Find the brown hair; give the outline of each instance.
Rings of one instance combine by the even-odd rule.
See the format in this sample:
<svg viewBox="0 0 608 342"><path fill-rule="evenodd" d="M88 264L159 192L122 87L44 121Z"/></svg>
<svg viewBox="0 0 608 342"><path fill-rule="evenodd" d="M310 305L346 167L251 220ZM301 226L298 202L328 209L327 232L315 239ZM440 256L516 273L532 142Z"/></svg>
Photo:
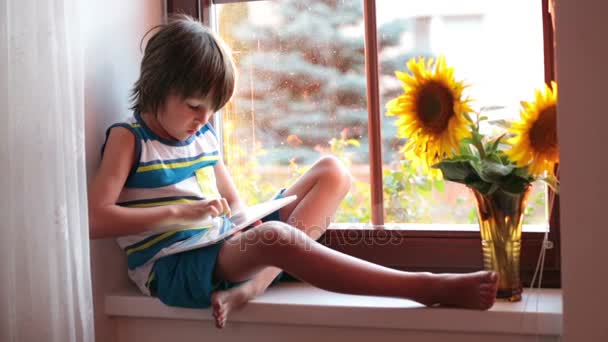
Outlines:
<svg viewBox="0 0 608 342"><path fill-rule="evenodd" d="M220 38L199 22L186 15L178 15L170 18L169 23L152 28L147 32L160 28L150 39L147 43L142 61L139 79L134 84L131 95L132 110L155 113L165 100L168 95L175 94L185 97L211 97L214 111L219 110L228 102L234 92L236 79L236 69L230 51Z"/></svg>

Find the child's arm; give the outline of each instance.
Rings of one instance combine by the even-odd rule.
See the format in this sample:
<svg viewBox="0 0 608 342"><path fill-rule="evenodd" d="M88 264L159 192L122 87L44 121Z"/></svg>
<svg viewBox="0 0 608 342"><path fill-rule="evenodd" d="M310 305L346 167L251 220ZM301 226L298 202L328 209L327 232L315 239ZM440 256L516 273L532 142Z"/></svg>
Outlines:
<svg viewBox="0 0 608 342"><path fill-rule="evenodd" d="M89 204L89 221L91 238L97 238L114 237L135 234L149 230L153 230L169 224L193 222L206 216L216 216L227 210L225 202L219 199L182 204L145 208L128 208L115 205L128 176L135 157L135 138L131 132L121 126L112 129L107 140L104 153L99 170L89 188L88 200Z"/></svg>
<svg viewBox="0 0 608 342"><path fill-rule="evenodd" d="M216 185L221 196L227 200L229 206L232 213L238 212L245 208L246 206L242 201L240 197L232 179L225 165L221 159L220 159L214 167L214 169L216 180Z"/></svg>

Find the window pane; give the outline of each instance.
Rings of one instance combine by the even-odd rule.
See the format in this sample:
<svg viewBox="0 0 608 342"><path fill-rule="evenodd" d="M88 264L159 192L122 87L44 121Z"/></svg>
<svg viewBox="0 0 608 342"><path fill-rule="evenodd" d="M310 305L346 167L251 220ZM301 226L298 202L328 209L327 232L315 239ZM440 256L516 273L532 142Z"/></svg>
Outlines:
<svg viewBox="0 0 608 342"><path fill-rule="evenodd" d="M254 203L268 198L280 188L289 184L318 158L328 154L334 155L346 162L357 180L336 216L337 222L368 222L370 215L370 198L367 129L366 90L362 1L319 1L311 2L282 0L224 4L215 6L220 34L232 48L239 69L238 88L234 99L223 112L223 133L227 164L241 194L248 203Z"/></svg>
<svg viewBox="0 0 608 342"><path fill-rule="evenodd" d="M455 67L455 76L471 85L467 94L475 100L474 108L497 106L505 108L484 113L492 120L519 118L519 100L532 100L535 88L542 86L544 79L541 1L521 0L506 1L468 0L457 1L447 0L407 1L377 0L378 37L381 42L397 42L396 46L384 49L381 53L382 60L380 89L383 105L401 92L401 86L394 76L394 70L407 71L405 63L412 56L436 57L444 54L449 66ZM414 169L400 156L399 150L406 139L396 139L395 117L382 117L384 171L385 222L434 223L459 224L476 223L474 199L465 186L451 182L432 183ZM530 199L526 223L547 225L545 186L536 183ZM486 124L485 131L489 132L498 128Z"/></svg>
<svg viewBox="0 0 608 342"><path fill-rule="evenodd" d="M337 222L370 222L370 200L364 60L364 34L362 1L318 1L305 3L300 1L253 1L255 2L217 5L216 10L220 33L232 48L239 68L239 86L233 102L224 110L223 123L227 164L243 197L250 203L266 199L278 189L289 184L323 154L333 154L346 162L357 181L335 217ZM476 106L503 106L503 110L491 111L491 120L517 117L519 100L530 99L534 89L543 82L543 51L540 1L521 0L508 2L488 1L401 1L377 0L381 72L381 104L400 93L400 85L393 76L396 69L404 70L408 57L445 55L449 64L455 67L457 76L471 84L470 95L477 100ZM400 157L398 151L404 140L395 139L394 119L382 116L382 124L385 213L387 223L475 223L474 203L467 189L456 183L431 182ZM547 224L545 187L537 184L530 200L526 223Z"/></svg>

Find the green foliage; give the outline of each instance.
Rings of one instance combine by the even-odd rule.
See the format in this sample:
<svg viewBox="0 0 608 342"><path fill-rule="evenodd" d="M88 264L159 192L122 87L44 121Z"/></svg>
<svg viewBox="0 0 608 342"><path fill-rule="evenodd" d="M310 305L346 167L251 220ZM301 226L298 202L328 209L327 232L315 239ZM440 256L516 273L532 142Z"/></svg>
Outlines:
<svg viewBox="0 0 608 342"><path fill-rule="evenodd" d="M410 161L401 160L383 171L384 192L384 202L387 222L432 222L431 214L429 210L435 202L432 191L444 191L445 182L441 181L431 181L426 177L420 176ZM251 171L260 169L258 159L267 153L259 146L254 154L249 154L241 147L231 144L226 149L227 155L226 160L241 197L248 203L255 203L266 200L282 186L289 187L311 167L298 165L295 159L291 159L288 170L281 185L277 185L276 177L264 179L261 173ZM371 216L371 194L369 182L353 179L351 189L339 207L334 220L340 222L371 222ZM332 155L341 160L344 165L350 168L352 164L351 152L361 147L357 139L348 138L348 133L345 129L339 138L331 138L328 150L318 149L318 153L322 155ZM224 129L225 134L230 135L233 131Z"/></svg>
<svg viewBox="0 0 608 342"><path fill-rule="evenodd" d="M369 184L356 180L354 180L351 189L341 204L335 216L335 222L350 222L354 223L363 222L371 222L371 208L367 205L361 205L364 204L370 203L371 199L371 194Z"/></svg>
<svg viewBox="0 0 608 342"><path fill-rule="evenodd" d="M371 195L369 184L358 180L354 179L351 187L351 191L347 194L337 211L334 219L338 222L369 222L371 219L371 211L368 205L362 205L362 203L370 203ZM348 132L345 128L341 133L339 138L332 138L329 142L329 150L317 149L320 154L325 154L332 155L339 159L346 167L350 168L352 164L349 148L357 148L361 146L358 140L348 138ZM289 185L296 181L298 177L305 173L310 167L301 167L292 159L290 163L290 177L287 182Z"/></svg>
<svg viewBox="0 0 608 342"><path fill-rule="evenodd" d="M494 138L488 138L479 131L480 122L489 118L476 113L476 119L472 120L467 114L470 123L471 137L462 140L460 150L461 154L451 158L447 158L432 166L441 170L446 180L461 183L476 189L484 194L490 194L499 189L511 193L522 193L536 179L529 175L525 167L517 167L506 155L500 147L507 133L502 134ZM557 183L552 176L540 179L557 189Z"/></svg>
<svg viewBox="0 0 608 342"><path fill-rule="evenodd" d="M443 181L432 181L428 178L424 176L419 176L417 171L413 166L411 162L407 160L401 160L388 169L385 169L383 173L384 193L384 203L386 218L386 222L432 222L431 214L429 210L433 202L432 192L434 188L440 191L443 189Z"/></svg>

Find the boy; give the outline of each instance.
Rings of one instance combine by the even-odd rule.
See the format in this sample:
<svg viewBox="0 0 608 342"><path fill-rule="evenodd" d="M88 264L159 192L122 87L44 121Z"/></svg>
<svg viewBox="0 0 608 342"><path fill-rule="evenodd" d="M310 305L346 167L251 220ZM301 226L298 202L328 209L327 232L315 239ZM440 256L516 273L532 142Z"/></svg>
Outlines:
<svg viewBox="0 0 608 342"><path fill-rule="evenodd" d="M235 88L236 70L228 49L213 33L191 18L180 16L174 18L151 37L145 49L140 76L133 89L133 117L108 129L99 171L89 190L90 226L92 238L117 237L118 243L126 251L130 276L143 293L155 296L168 305L202 308L212 306L217 327L223 327L230 312L264 291L279 276L282 269L315 286L338 292L410 298L427 305L441 304L480 309L492 307L496 291L496 275L487 271L463 275L442 275L401 272L383 267L333 251L315 242L323 233L350 186L350 175L335 158L323 158L290 187L280 191L279 196L297 195L296 201L265 218L264 223L216 244L154 260L154 256L162 249L201 231L193 222L207 216L216 216L240 210L244 206L220 156L217 137L209 122L211 115L223 107L231 97ZM174 224L192 225L188 228L155 234L156 229L166 229Z"/></svg>

